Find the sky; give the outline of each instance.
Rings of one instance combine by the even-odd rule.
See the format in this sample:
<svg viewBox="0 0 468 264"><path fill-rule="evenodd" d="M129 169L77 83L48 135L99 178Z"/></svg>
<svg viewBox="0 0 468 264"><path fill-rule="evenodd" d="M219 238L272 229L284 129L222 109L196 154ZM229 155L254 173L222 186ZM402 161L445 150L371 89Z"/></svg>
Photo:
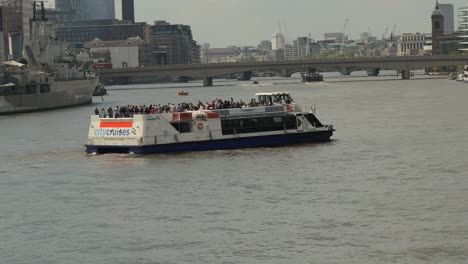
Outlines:
<svg viewBox="0 0 468 264"><path fill-rule="evenodd" d="M350 19L346 31L352 38L357 38L361 33L370 31L373 35L381 37L388 26L388 35L396 24L396 33L429 33L431 29L430 17L435 6L435 0L135 0L136 18L137 22L147 22L151 24L156 20L165 20L174 24L186 24L191 26L195 40L200 43L210 43L212 47L224 47L228 45L256 45L262 40L271 40L271 36L281 29L289 41L300 36L310 36L317 40L323 38L323 32L343 32L345 19ZM468 0L440 0L441 3L450 3L455 5L455 13L459 7L468 4ZM120 0L116 0L117 17L120 18Z"/></svg>

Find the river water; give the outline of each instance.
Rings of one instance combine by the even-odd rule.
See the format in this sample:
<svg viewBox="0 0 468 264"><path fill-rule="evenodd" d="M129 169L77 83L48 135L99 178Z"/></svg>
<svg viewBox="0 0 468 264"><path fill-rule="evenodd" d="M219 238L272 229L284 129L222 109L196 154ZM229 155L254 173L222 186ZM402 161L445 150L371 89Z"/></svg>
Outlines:
<svg viewBox="0 0 468 264"><path fill-rule="evenodd" d="M261 80L261 86L254 86L249 82L215 81L215 87L200 87L199 83L176 85L161 84L111 87L109 96L96 99L93 105L55 111L0 117L0 263L113 263L412 263L468 263L468 85L444 79L424 79L403 81L393 77L369 78L338 78L331 75L324 84L305 85L296 80ZM206 100L217 98L251 99L255 92L289 91L299 104L316 104L319 118L325 123L335 125L337 131L331 143L256 149L147 156L114 155L88 156L84 154L89 118L95 107L125 104L143 104ZM176 97L181 86L191 93L188 97Z"/></svg>

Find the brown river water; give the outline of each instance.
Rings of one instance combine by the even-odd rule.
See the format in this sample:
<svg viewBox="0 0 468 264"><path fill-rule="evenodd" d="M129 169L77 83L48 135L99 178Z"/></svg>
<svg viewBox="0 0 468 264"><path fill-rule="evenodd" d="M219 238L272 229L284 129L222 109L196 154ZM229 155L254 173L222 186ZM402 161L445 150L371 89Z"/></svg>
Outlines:
<svg viewBox="0 0 468 264"><path fill-rule="evenodd" d="M444 79L424 79L403 81L393 77L368 78L331 76L323 84L305 85L294 79L261 79L259 87L247 82L223 81L215 80L215 87L200 87L200 83L144 85L109 87L109 97L96 98L93 105L54 111L0 117L0 263L16 264L43 263L168 263L411 263L468 264L468 85ZM255 92L289 91L299 104L316 104L318 116L323 123L334 125L337 130L331 143L256 149L145 156L119 155L87 156L84 152L90 116L95 107L128 104L144 104L207 100L217 98L251 99ZM175 94L182 89L190 91L189 97L179 97Z"/></svg>

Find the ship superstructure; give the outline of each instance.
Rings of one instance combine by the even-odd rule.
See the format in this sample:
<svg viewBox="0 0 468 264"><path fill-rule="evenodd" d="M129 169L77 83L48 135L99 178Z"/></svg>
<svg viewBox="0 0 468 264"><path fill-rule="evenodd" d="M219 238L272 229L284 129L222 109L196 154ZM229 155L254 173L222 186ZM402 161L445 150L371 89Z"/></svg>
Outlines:
<svg viewBox="0 0 468 264"><path fill-rule="evenodd" d="M6 114L46 110L88 104L92 102L92 94L98 83L98 79L88 73L80 62L70 53L66 53L65 45L55 39L53 25L47 23L44 13L44 2L35 2L34 17L31 23L31 38L30 45L25 46L24 51L27 59L24 64L13 61L3 62L0 68L0 114Z"/></svg>

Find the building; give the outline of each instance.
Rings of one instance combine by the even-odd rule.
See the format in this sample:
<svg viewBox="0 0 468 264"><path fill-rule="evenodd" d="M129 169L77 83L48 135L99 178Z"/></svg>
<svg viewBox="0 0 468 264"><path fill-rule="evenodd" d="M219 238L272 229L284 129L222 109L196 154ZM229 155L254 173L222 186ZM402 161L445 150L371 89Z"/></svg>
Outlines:
<svg viewBox="0 0 468 264"><path fill-rule="evenodd" d="M135 23L135 15L134 4L134 0L122 0L122 20L132 21L132 23Z"/></svg>
<svg viewBox="0 0 468 264"><path fill-rule="evenodd" d="M263 40L263 42L262 40L258 46L258 49L261 50L272 50L272 42L268 40Z"/></svg>
<svg viewBox="0 0 468 264"><path fill-rule="evenodd" d="M445 34L449 34L455 32L455 27L454 12L454 8L453 4L439 4L439 9L442 14L444 18L444 30Z"/></svg>
<svg viewBox="0 0 468 264"><path fill-rule="evenodd" d="M89 50L91 57L101 57L94 54L109 54L109 61L105 61L112 63L113 68L132 68L144 66L151 66L157 64L156 58L152 53L151 44L138 37L133 37L125 40L111 41L104 41L97 39L85 44L84 47Z"/></svg>
<svg viewBox="0 0 468 264"><path fill-rule="evenodd" d="M321 49L321 45L311 39L312 38L306 37L300 37L293 41L291 45L286 45L285 58L287 60L297 60L306 59L310 58L312 54L317 53L319 53Z"/></svg>
<svg viewBox="0 0 468 264"><path fill-rule="evenodd" d="M360 39L367 39L371 37L371 34L367 32L362 33L360 35Z"/></svg>
<svg viewBox="0 0 468 264"><path fill-rule="evenodd" d="M57 24L56 29L56 37L60 40L69 43L73 47L80 48L86 43L95 39L99 39L104 41L125 40L132 37L138 37L143 38L145 37L144 28L147 24L143 23L138 23L132 24L127 21L105 20L101 20L97 21L86 21L64 22Z"/></svg>
<svg viewBox="0 0 468 264"><path fill-rule="evenodd" d="M293 45L289 44L286 44L284 51L284 59L287 60L295 60L293 48Z"/></svg>
<svg viewBox="0 0 468 264"><path fill-rule="evenodd" d="M459 8L458 13L459 20L458 27L458 31L460 32L460 36L459 47L460 51L468 51L468 4L467 6Z"/></svg>
<svg viewBox="0 0 468 264"><path fill-rule="evenodd" d="M33 0L16 0L8 3L0 7L0 59L4 60L11 59L17 59L22 57L23 46L28 44L30 40L30 21L33 16Z"/></svg>
<svg viewBox="0 0 468 264"><path fill-rule="evenodd" d="M88 20L106 20L115 19L115 5L114 0L85 0L86 10L86 14L85 18Z"/></svg>
<svg viewBox="0 0 468 264"><path fill-rule="evenodd" d="M435 55L440 55L441 53L440 40L439 40L444 34L444 17L441 12L439 8L439 3L437 0L436 5L431 17L432 23L432 54Z"/></svg>
<svg viewBox="0 0 468 264"><path fill-rule="evenodd" d="M281 49L279 50L272 50L271 53L271 57L273 61L284 61L285 59L285 50Z"/></svg>
<svg viewBox="0 0 468 264"><path fill-rule="evenodd" d="M272 50L284 50L286 46L286 39L282 33L277 33L273 35L272 40Z"/></svg>
<svg viewBox="0 0 468 264"><path fill-rule="evenodd" d="M424 47L424 54L425 56L429 56L432 55L432 35L427 35L426 37L426 41Z"/></svg>
<svg viewBox="0 0 468 264"><path fill-rule="evenodd" d="M174 64L189 64L198 63L201 61L200 56L200 47L193 39L191 27L187 25L183 25L179 24L173 25L165 21L155 21L154 25L151 27L152 43L161 60L165 60L165 64L173 65Z"/></svg>
<svg viewBox="0 0 468 264"><path fill-rule="evenodd" d="M324 36L324 40L327 42L342 43L343 41L347 41L347 37L346 37L345 33L339 32L334 32L330 33L325 33Z"/></svg>
<svg viewBox="0 0 468 264"><path fill-rule="evenodd" d="M212 48L202 49L201 56L202 63L221 63L236 62L238 61L240 56L241 56L242 50L238 47L237 47L231 46L233 47L219 48Z"/></svg>
<svg viewBox="0 0 468 264"><path fill-rule="evenodd" d="M411 56L424 55L424 47L426 43L426 34L422 34L418 33L415 34L411 33L405 33L399 38L397 46L398 44L397 56Z"/></svg>
<svg viewBox="0 0 468 264"><path fill-rule="evenodd" d="M115 19L115 5L114 0L56 0L55 7L58 10L63 14L60 16L63 20L59 21L70 21L93 20L110 20Z"/></svg>
<svg viewBox="0 0 468 264"><path fill-rule="evenodd" d="M57 12L56 16L56 20L60 22L65 21L75 21L86 20L86 14L87 10L86 5L86 0L55 0L55 9Z"/></svg>

